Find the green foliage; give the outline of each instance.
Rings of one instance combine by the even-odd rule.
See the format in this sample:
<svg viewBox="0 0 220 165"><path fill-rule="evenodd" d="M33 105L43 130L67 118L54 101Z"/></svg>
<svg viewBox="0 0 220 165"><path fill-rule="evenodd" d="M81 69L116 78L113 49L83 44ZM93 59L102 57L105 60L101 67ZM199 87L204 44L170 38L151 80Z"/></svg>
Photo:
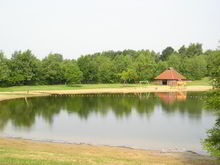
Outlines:
<svg viewBox="0 0 220 165"><path fill-rule="evenodd" d="M168 47L162 51L161 59L164 60L168 60L169 56L174 53L175 50L171 47Z"/></svg>
<svg viewBox="0 0 220 165"><path fill-rule="evenodd" d="M182 74L188 79L195 80L199 80L205 77L215 77L215 80L213 79L215 86L219 86L220 82L220 57L218 49L215 51L209 50L204 53L203 54L202 45L197 43L196 44L192 44L187 47L183 45L177 52L172 47L168 47L162 51L162 54L147 50L141 50L137 51L133 50L115 51L106 51L82 56L74 62L65 62L71 60L64 60L62 54L52 53L50 54L42 60L37 59L30 50L22 52L20 51L13 54L11 59L6 59L1 51L0 54L0 86L27 85L42 85L46 84L53 85L53 84L86 83L90 84L97 83L114 83L127 82L132 83L146 80L151 81L162 72L169 67L172 67Z"/></svg>
<svg viewBox="0 0 220 165"><path fill-rule="evenodd" d="M86 83L93 83L97 82L97 68L98 70L97 65L95 61L95 57L90 56L91 55L86 56L81 56L77 61L78 64L80 69L83 73L83 82Z"/></svg>
<svg viewBox="0 0 220 165"><path fill-rule="evenodd" d="M211 54L209 58L210 62L209 63L209 72L211 76L211 78L214 83L215 84L213 84L216 89L212 91L207 93L206 104L208 108L215 110L218 115L220 114L220 51L213 51L215 52ZM207 133L208 135L206 139L205 139L203 143L206 150L214 156L218 158L220 161L220 117L219 117L216 122L215 126L211 129L209 129Z"/></svg>
<svg viewBox="0 0 220 165"><path fill-rule="evenodd" d="M186 49L185 45L184 45L181 47L180 48L178 51L178 53L182 56L186 54L187 47Z"/></svg>
<svg viewBox="0 0 220 165"><path fill-rule="evenodd" d="M202 44L197 43L194 43L190 44L190 45L187 50L186 53L187 57L191 57L201 55L203 53Z"/></svg>
<svg viewBox="0 0 220 165"><path fill-rule="evenodd" d="M136 59L134 63L134 70L136 71L137 77L136 75L138 81L139 80L151 80L153 79L155 75L155 71L157 66L156 65L155 58L149 53L151 52L143 52L145 53L141 53Z"/></svg>
<svg viewBox="0 0 220 165"><path fill-rule="evenodd" d="M220 111L220 89L218 89L208 92L207 93L206 104L209 109L212 109L216 111Z"/></svg>
<svg viewBox="0 0 220 165"><path fill-rule="evenodd" d="M64 62L62 68L62 69L64 72L64 77L66 84L80 84L83 78L83 74L80 70L76 62L74 61L67 60L65 61Z"/></svg>
<svg viewBox="0 0 220 165"><path fill-rule="evenodd" d="M159 75L161 73L165 70L168 69L168 65L166 61L159 61L156 67L156 70L155 75Z"/></svg>
<svg viewBox="0 0 220 165"><path fill-rule="evenodd" d="M138 76L135 70L130 68L126 71L123 71L120 75L121 79L124 83L128 83L126 82L130 83L134 83Z"/></svg>
<svg viewBox="0 0 220 165"><path fill-rule="evenodd" d="M64 76L63 72L62 67L63 58L62 55L58 54L50 54L42 60L42 66L41 70L42 76L41 78L44 83L49 84L60 84L64 83Z"/></svg>
<svg viewBox="0 0 220 165"><path fill-rule="evenodd" d="M208 60L208 73L210 77L211 77L213 82L213 86L216 88L220 88L220 50L216 50L218 51L214 51L210 54L212 55L209 55Z"/></svg>
<svg viewBox="0 0 220 165"><path fill-rule="evenodd" d="M188 57L190 58L194 56L202 55L203 53L202 44L197 43L194 43L190 44L188 48L183 45L178 51L181 56L184 57Z"/></svg>
<svg viewBox="0 0 220 165"><path fill-rule="evenodd" d="M174 70L178 70L177 71L182 73L182 58L177 54L174 54L170 55L167 62L169 67L172 67L176 69Z"/></svg>
<svg viewBox="0 0 220 165"><path fill-rule="evenodd" d="M0 86L6 86L7 84L8 79L9 77L10 71L7 64L7 60L4 56L3 52L0 51Z"/></svg>
<svg viewBox="0 0 220 165"><path fill-rule="evenodd" d="M194 80L199 80L204 77L205 77L205 76L207 72L207 64L206 60L204 56L195 56L191 58L185 58L183 61L181 72L185 74L184 75L189 79Z"/></svg>
<svg viewBox="0 0 220 165"><path fill-rule="evenodd" d="M98 82L103 83L113 83L115 79L115 71L113 67L113 64L110 58L106 56L98 56L96 61L97 61L98 70L97 71Z"/></svg>
<svg viewBox="0 0 220 165"><path fill-rule="evenodd" d="M15 85L24 85L33 84L37 81L39 72L39 60L34 56L30 50L28 50L24 52L18 51L13 54L9 64L10 72L9 80L10 84Z"/></svg>
<svg viewBox="0 0 220 165"><path fill-rule="evenodd" d="M212 129L209 129L207 133L207 137L203 142L204 148L210 153L218 159L220 159L220 118L218 118L215 125Z"/></svg>

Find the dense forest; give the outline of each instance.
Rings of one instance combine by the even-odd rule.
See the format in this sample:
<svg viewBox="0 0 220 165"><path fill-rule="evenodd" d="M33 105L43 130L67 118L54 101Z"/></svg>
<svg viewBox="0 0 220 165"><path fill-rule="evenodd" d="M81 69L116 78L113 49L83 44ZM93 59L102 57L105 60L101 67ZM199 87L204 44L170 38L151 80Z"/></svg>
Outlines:
<svg viewBox="0 0 220 165"><path fill-rule="evenodd" d="M36 57L30 50L24 51L15 51L12 55L10 59L6 58L2 50L0 53L0 86L29 85L58 84L95 83L135 83L144 80L150 81L170 66L174 68L185 76L190 80L198 80L204 77L216 77L216 69L220 66L218 66L220 54L220 50L211 50L203 51L202 44L197 43L193 43L188 46L183 46L178 49L180 50L175 50L171 47L167 47L160 53L156 53L155 51L145 50L141 50L137 51L133 50L115 51L108 51L85 55L75 60L63 59L62 54L52 53L41 60Z"/></svg>

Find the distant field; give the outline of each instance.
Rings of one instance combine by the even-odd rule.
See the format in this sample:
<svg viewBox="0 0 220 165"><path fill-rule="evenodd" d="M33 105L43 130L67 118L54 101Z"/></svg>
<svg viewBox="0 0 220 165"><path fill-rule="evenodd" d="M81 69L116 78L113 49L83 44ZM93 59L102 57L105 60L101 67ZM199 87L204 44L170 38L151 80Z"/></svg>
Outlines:
<svg viewBox="0 0 220 165"><path fill-rule="evenodd" d="M194 86L198 85L199 86L210 86L211 84L211 82L209 78L207 77L204 78L200 80L196 80L188 82L187 85L191 86L195 85Z"/></svg>
<svg viewBox="0 0 220 165"><path fill-rule="evenodd" d="M141 86L138 84L78 84L73 86L61 85L50 85L32 86L15 86L11 87L1 88L0 89L1 92L8 91L25 91L30 90L28 91L39 90L64 90L81 89L91 89L108 88L122 88L133 87L137 87ZM142 86L147 86L145 85L141 85Z"/></svg>
<svg viewBox="0 0 220 165"><path fill-rule="evenodd" d="M77 84L73 86L61 85L48 85L30 86L16 86L10 87L0 88L0 92L8 92L21 91L25 91L30 90L28 91L39 90L65 90L82 89L92 89L109 88L120 88L137 87L145 87L154 85L156 85L152 83L150 84L112 84ZM198 80L189 82L187 82L187 86L207 86L211 85L209 78L203 78L202 80Z"/></svg>

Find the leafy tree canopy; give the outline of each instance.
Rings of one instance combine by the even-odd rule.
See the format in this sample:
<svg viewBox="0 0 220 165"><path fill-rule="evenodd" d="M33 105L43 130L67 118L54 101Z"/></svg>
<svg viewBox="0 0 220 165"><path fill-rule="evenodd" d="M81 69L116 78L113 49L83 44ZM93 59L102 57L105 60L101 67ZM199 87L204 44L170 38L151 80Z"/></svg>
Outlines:
<svg viewBox="0 0 220 165"><path fill-rule="evenodd" d="M123 51L108 51L95 53L82 56L72 63L66 62L71 60L64 60L62 54L56 53L51 53L42 60L37 59L30 50L24 51L15 51L10 59L5 58L3 52L0 52L0 86L24 85L47 84L61 84L73 82L88 83L119 83L126 80L127 83L132 83L144 80L152 80L162 72L169 67L173 67L183 75L189 79L198 80L206 76L211 77L215 77L215 86L219 86L220 82L219 77L219 50L208 50L203 53L202 44L197 43L193 43L188 46L182 46L177 52L170 46L163 50L161 54L154 51L146 50L132 50L128 49ZM72 78L68 79L67 74L71 75L78 74L79 78L77 81ZM72 68L77 71L75 72L67 68ZM130 78L126 78L126 74L128 74ZM123 72L124 78L121 77Z"/></svg>
<svg viewBox="0 0 220 165"><path fill-rule="evenodd" d="M168 47L162 51L161 59L164 61L164 60L168 60L169 56L174 53L175 50L171 47L170 46Z"/></svg>

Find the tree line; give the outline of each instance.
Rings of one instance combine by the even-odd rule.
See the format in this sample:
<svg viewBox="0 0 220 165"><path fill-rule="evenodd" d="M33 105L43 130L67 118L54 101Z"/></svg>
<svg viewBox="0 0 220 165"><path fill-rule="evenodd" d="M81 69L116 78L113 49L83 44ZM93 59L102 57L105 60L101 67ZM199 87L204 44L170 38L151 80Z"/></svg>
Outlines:
<svg viewBox="0 0 220 165"><path fill-rule="evenodd" d="M160 53L156 53L155 51L145 50L140 50L108 51L95 53L82 56L75 60L73 59L63 59L63 55L56 53L51 53L42 60L38 59L30 50L23 51L15 51L12 55L10 59L6 58L2 50L0 53L0 86L29 85L41 85L64 84L93 83L134 83L145 80L151 81L162 72L169 67L172 67L182 74L190 80L198 80L206 76L211 77L216 73L216 59L218 59L220 55L220 50L211 50L203 51L202 44L197 43L193 43L188 46L183 46L176 50L171 47L167 47Z"/></svg>

